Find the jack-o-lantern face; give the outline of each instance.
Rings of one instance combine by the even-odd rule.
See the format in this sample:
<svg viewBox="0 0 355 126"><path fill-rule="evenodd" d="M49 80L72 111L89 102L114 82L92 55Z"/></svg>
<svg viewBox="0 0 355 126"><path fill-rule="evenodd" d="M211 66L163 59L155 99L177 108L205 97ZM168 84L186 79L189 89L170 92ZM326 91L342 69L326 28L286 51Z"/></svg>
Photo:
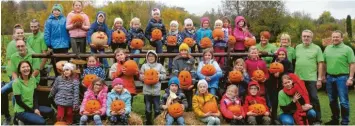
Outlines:
<svg viewBox="0 0 355 126"><path fill-rule="evenodd" d="M194 44L195 44L193 39L191 38L185 38L183 42L185 43L190 47L194 46Z"/></svg>
<svg viewBox="0 0 355 126"><path fill-rule="evenodd" d="M88 100L85 106L85 111L86 111L90 113L94 113L95 111L99 111L99 110L101 107L101 105L99 101L97 100Z"/></svg>
<svg viewBox="0 0 355 126"><path fill-rule="evenodd" d="M121 100L116 97L116 99L112 101L111 106L111 111L117 112L120 111L120 110L125 108L125 104L124 101Z"/></svg>
<svg viewBox="0 0 355 126"><path fill-rule="evenodd" d="M95 45L97 49L101 49L104 48L104 45L107 45L108 38L106 34L106 33L99 31L94 33L93 33L91 37L92 43L93 44Z"/></svg>
<svg viewBox="0 0 355 126"><path fill-rule="evenodd" d="M159 81L159 76L158 71L157 71L154 69L149 69L145 71L144 74L144 84L149 85L153 85L158 83Z"/></svg>
<svg viewBox="0 0 355 126"><path fill-rule="evenodd" d="M282 64L278 62L274 62L270 64L270 68L269 69L270 73L278 73L276 72L282 73L284 71L284 67L283 64Z"/></svg>
<svg viewBox="0 0 355 126"><path fill-rule="evenodd" d="M203 66L201 70L201 73L206 76L211 76L215 74L216 72L216 68L211 64L207 64Z"/></svg>
<svg viewBox="0 0 355 126"><path fill-rule="evenodd" d="M177 37L175 36L168 36L167 39L167 43L174 45L178 44L177 43Z"/></svg>
<svg viewBox="0 0 355 126"><path fill-rule="evenodd" d="M181 71L178 76L180 83L181 90L182 89L188 89L192 84L192 77L189 71L184 71L186 70L182 71Z"/></svg>
<svg viewBox="0 0 355 126"><path fill-rule="evenodd" d="M242 107L239 105L230 105L230 107L229 105L227 109L233 113L234 115L239 116L242 114L242 109L241 111Z"/></svg>
<svg viewBox="0 0 355 126"><path fill-rule="evenodd" d="M56 63L56 68L58 72L62 74L63 72L63 70L64 64L68 62L69 61L60 61Z"/></svg>
<svg viewBox="0 0 355 126"><path fill-rule="evenodd" d="M173 103L175 104L171 104L168 108L168 111L169 115L170 115L175 118L177 118L183 116L184 111L181 104L177 103Z"/></svg>
<svg viewBox="0 0 355 126"><path fill-rule="evenodd" d="M234 70L230 72L229 73L228 77L231 83L238 83L242 81L243 77L242 73L238 70Z"/></svg>
<svg viewBox="0 0 355 126"><path fill-rule="evenodd" d="M86 75L85 75L83 79L83 83L86 88L90 88L88 87L92 84L93 80L96 80L94 79L99 78L94 74L88 74Z"/></svg>
<svg viewBox="0 0 355 126"><path fill-rule="evenodd" d="M255 70L252 75L252 77L254 80L259 82L264 81L265 77L265 73L261 70Z"/></svg>
<svg viewBox="0 0 355 126"><path fill-rule="evenodd" d="M140 39L132 39L131 44L130 42L130 47L133 49L142 49L144 45L144 42Z"/></svg>
<svg viewBox="0 0 355 126"><path fill-rule="evenodd" d="M118 31L114 31L112 34L112 39L114 43L125 43L126 36L124 32L120 30L116 30Z"/></svg>
<svg viewBox="0 0 355 126"><path fill-rule="evenodd" d="M202 111L205 113L211 112L212 113L217 113L218 112L218 108L217 103L209 101L210 102L206 102L203 106Z"/></svg>
<svg viewBox="0 0 355 126"><path fill-rule="evenodd" d="M247 38L244 42L245 47L250 48L248 47L252 46L256 45L256 40L252 38Z"/></svg>
<svg viewBox="0 0 355 126"><path fill-rule="evenodd" d="M126 75L131 76L136 75L138 71L138 67L137 63L133 60L130 60L126 61L123 65L123 66L126 70L125 76Z"/></svg>
<svg viewBox="0 0 355 126"><path fill-rule="evenodd" d="M200 44L201 48L208 48L212 47L212 43L210 39L211 38L205 37L201 39Z"/></svg>
<svg viewBox="0 0 355 126"><path fill-rule="evenodd" d="M162 36L162 31L159 29L154 29L151 33L152 40L161 40Z"/></svg>
<svg viewBox="0 0 355 126"><path fill-rule="evenodd" d="M235 45L236 41L236 38L234 36L230 35L228 37L228 44L231 45Z"/></svg>
<svg viewBox="0 0 355 126"><path fill-rule="evenodd" d="M248 110L248 112L252 111L252 112L257 114L258 115L264 115L264 114L266 111L266 107L262 104L252 104L254 105L249 105Z"/></svg>
<svg viewBox="0 0 355 126"><path fill-rule="evenodd" d="M224 37L224 31L223 33L222 29L214 29L212 33L213 38L216 39L223 39Z"/></svg>
<svg viewBox="0 0 355 126"><path fill-rule="evenodd" d="M73 24L78 23L83 23L84 18L79 14L75 14L71 19L71 21Z"/></svg>

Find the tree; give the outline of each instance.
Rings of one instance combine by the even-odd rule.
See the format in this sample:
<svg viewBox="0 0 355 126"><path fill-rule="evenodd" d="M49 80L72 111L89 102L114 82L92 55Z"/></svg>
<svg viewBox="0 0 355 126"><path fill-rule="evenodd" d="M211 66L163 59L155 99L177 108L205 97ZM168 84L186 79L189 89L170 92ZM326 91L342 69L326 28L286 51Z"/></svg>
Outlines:
<svg viewBox="0 0 355 126"><path fill-rule="evenodd" d="M350 39L351 41L352 39L352 25L351 16L349 15L347 15L346 22L346 29L348 36Z"/></svg>
<svg viewBox="0 0 355 126"><path fill-rule="evenodd" d="M334 23L335 22L335 18L330 15L332 14L328 11L324 11L320 16L317 21L317 24Z"/></svg>

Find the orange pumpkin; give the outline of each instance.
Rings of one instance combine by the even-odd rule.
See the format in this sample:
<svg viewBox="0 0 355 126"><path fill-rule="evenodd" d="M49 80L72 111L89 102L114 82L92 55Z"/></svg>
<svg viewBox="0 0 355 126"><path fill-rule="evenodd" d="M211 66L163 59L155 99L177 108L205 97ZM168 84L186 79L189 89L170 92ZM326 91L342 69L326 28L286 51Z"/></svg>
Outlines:
<svg viewBox="0 0 355 126"><path fill-rule="evenodd" d="M236 41L236 38L234 36L230 35L228 37L228 44L231 45L235 45Z"/></svg>
<svg viewBox="0 0 355 126"><path fill-rule="evenodd" d="M263 81L264 81L265 77L265 73L261 70L255 70L252 75L252 78L256 81L260 81L258 82Z"/></svg>
<svg viewBox="0 0 355 126"><path fill-rule="evenodd" d="M194 46L194 44L195 44L193 39L191 38L185 38L183 42L185 43L190 47Z"/></svg>
<svg viewBox="0 0 355 126"><path fill-rule="evenodd" d="M85 75L83 79L83 83L86 88L90 88L88 87L92 84L93 80L94 80L99 77L96 76L98 75L92 74L89 74Z"/></svg>
<svg viewBox="0 0 355 126"><path fill-rule="evenodd" d="M257 114L258 115L264 115L264 114L266 111L266 107L262 104L252 104L254 105L249 105L248 110L248 112L252 111L252 112Z"/></svg>
<svg viewBox="0 0 355 126"><path fill-rule="evenodd" d="M56 126L67 126L67 123L63 121L58 121L53 125Z"/></svg>
<svg viewBox="0 0 355 126"><path fill-rule="evenodd" d="M94 113L95 111L99 111L99 110L101 107L101 105L99 101L97 100L88 100L85 106L85 111L86 111L90 113Z"/></svg>
<svg viewBox="0 0 355 126"><path fill-rule="evenodd" d="M175 104L171 104L168 108L168 111L169 115L175 118L177 118L183 116L184 111L182 105L179 103L173 103Z"/></svg>
<svg viewBox="0 0 355 126"><path fill-rule="evenodd" d="M130 60L126 61L123 65L123 66L126 70L125 76L126 75L131 76L136 75L138 71L138 67L137 63L133 60Z"/></svg>
<svg viewBox="0 0 355 126"><path fill-rule="evenodd" d="M144 74L144 84L149 85L153 85L158 83L159 81L159 75L158 71L157 71L154 69L149 69L145 71Z"/></svg>
<svg viewBox="0 0 355 126"><path fill-rule="evenodd" d="M227 109L233 113L234 115L239 116L242 114L242 107L239 105L230 105L230 107L229 105Z"/></svg>
<svg viewBox="0 0 355 126"><path fill-rule="evenodd" d="M224 37L224 31L223 33L222 29L214 29L212 33L212 37L216 40L217 39L223 39Z"/></svg>
<svg viewBox="0 0 355 126"><path fill-rule="evenodd" d="M157 40L161 40L162 36L162 31L159 29L155 29L151 32L151 36L153 41Z"/></svg>
<svg viewBox="0 0 355 126"><path fill-rule="evenodd" d="M234 70L230 72L229 73L228 77L231 83L238 83L242 81L243 77L242 73L238 70Z"/></svg>
<svg viewBox="0 0 355 126"><path fill-rule="evenodd" d="M275 73L279 72L280 73L284 72L284 68L283 64L282 64L278 62L273 62L272 64L271 62L269 69L270 73Z"/></svg>
<svg viewBox="0 0 355 126"><path fill-rule="evenodd" d="M245 47L250 48L248 47L252 46L256 45L256 40L252 38L247 38L244 42Z"/></svg>
<svg viewBox="0 0 355 126"><path fill-rule="evenodd" d="M118 31L114 31L112 34L112 39L113 41L111 42L116 43L125 43L126 36L124 32L120 30L116 30Z"/></svg>
<svg viewBox="0 0 355 126"><path fill-rule="evenodd" d="M189 71L186 71L184 70L180 72L178 76L180 83L181 90L182 89L188 89L188 86L189 88L192 84L192 77Z"/></svg>
<svg viewBox="0 0 355 126"><path fill-rule="evenodd" d="M212 43L210 39L207 37L205 37L201 39L200 44L201 48L208 48L212 47Z"/></svg>
<svg viewBox="0 0 355 126"><path fill-rule="evenodd" d="M206 76L211 76L215 74L216 72L216 68L211 64L207 64L203 66L201 70L201 73Z"/></svg>
<svg viewBox="0 0 355 126"><path fill-rule="evenodd" d="M84 18L80 15L82 14L75 14L71 19L71 21L73 24L78 23L83 23L84 22Z"/></svg>
<svg viewBox="0 0 355 126"><path fill-rule="evenodd" d="M176 45L177 43L177 37L172 35L173 36L168 36L167 39L167 43L171 44L172 45Z"/></svg>
<svg viewBox="0 0 355 126"><path fill-rule="evenodd" d="M93 44L95 45L97 49L103 49L105 45L107 45L108 38L106 34L106 33L99 31L94 33L93 33L91 37L92 44Z"/></svg>
<svg viewBox="0 0 355 126"><path fill-rule="evenodd" d="M144 45L144 42L140 39L132 39L131 44L130 42L130 47L133 49L142 49Z"/></svg>
<svg viewBox="0 0 355 126"><path fill-rule="evenodd" d="M125 102L121 100L116 97L116 99L112 101L111 106L111 111L117 112L120 111L120 110L125 108Z"/></svg>
<svg viewBox="0 0 355 126"><path fill-rule="evenodd" d="M56 68L59 73L62 74L63 72L63 70L64 64L68 62L69 61L58 61L56 64Z"/></svg>
<svg viewBox="0 0 355 126"><path fill-rule="evenodd" d="M203 107L202 111L205 113L211 112L212 113L217 113L218 111L218 107L216 102L208 101L210 102L206 102Z"/></svg>

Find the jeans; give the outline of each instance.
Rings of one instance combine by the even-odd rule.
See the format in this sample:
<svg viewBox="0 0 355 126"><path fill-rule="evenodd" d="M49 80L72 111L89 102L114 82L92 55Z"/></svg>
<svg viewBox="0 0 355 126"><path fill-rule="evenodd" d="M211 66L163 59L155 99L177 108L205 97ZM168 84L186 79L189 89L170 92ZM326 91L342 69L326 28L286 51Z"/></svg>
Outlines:
<svg viewBox="0 0 355 126"><path fill-rule="evenodd" d="M138 50L132 49L131 52L131 54L140 54L140 50ZM139 59L141 58L133 58L133 59L139 66Z"/></svg>
<svg viewBox="0 0 355 126"><path fill-rule="evenodd" d="M93 119L95 123L95 125L102 125L101 116L99 115L94 115L94 116L90 116L91 117L93 117ZM89 116L86 115L82 115L80 119L80 125L85 125L89 119L89 117Z"/></svg>
<svg viewBox="0 0 355 126"><path fill-rule="evenodd" d="M52 117L54 113L54 110L52 108L44 106L39 106L38 110L39 110L41 115L44 116L42 117L38 115L34 113L29 112L25 112L15 113L16 118L23 122L26 125L44 125L46 124L46 120L43 117L44 117L48 118Z"/></svg>
<svg viewBox="0 0 355 126"><path fill-rule="evenodd" d="M168 114L166 114L166 125L172 125L174 122L175 118L174 118ZM183 116L179 116L181 117L176 118L177 124L180 125L185 125L184 119Z"/></svg>
<svg viewBox="0 0 355 126"><path fill-rule="evenodd" d="M71 45L73 53L85 53L86 51L86 38L84 37L82 38L70 38Z"/></svg>
<svg viewBox="0 0 355 126"><path fill-rule="evenodd" d="M104 66L104 68L109 67L109 66L108 62L106 58L100 58L100 64L101 62ZM98 50L93 48L91 48L91 53L98 53L98 52L102 54L106 53L104 51L106 50L102 49Z"/></svg>
<svg viewBox="0 0 355 126"><path fill-rule="evenodd" d="M158 116L160 113L160 96L146 95L144 95L145 110L145 114L146 116L147 122L151 121L152 117L151 119L152 115L152 105L154 105L154 118Z"/></svg>
<svg viewBox="0 0 355 126"><path fill-rule="evenodd" d="M125 115L118 115L109 117L109 121L110 119L111 124L116 125L128 125L128 115L124 114Z"/></svg>
<svg viewBox="0 0 355 126"><path fill-rule="evenodd" d="M201 118L201 121L205 123L207 123L207 125L220 125L220 119L217 117L212 116L208 116L208 117Z"/></svg>
<svg viewBox="0 0 355 126"><path fill-rule="evenodd" d="M316 81L304 81L305 83L305 85L309 95L311 104L312 104L314 109L316 113L316 119L313 121L317 122L321 122L321 112L319 100L317 94L317 92Z"/></svg>
<svg viewBox="0 0 355 126"><path fill-rule="evenodd" d="M279 119L282 125L295 125L294 119L292 114L282 113L279 117ZM316 118L316 113L314 109L309 109L311 110L308 110L307 114L307 118L310 120L312 120Z"/></svg>
<svg viewBox="0 0 355 126"><path fill-rule="evenodd" d="M327 75L326 91L327 91L328 96L330 104L329 103L332 114L332 120L334 120L338 121L340 112L341 112L342 120L341 124L345 125L349 123L349 115L350 111L348 93L348 87L346 86L346 82L348 78L348 75L341 76L335 77L336 76ZM340 105L340 109L339 107L338 97L339 97Z"/></svg>
<svg viewBox="0 0 355 126"><path fill-rule="evenodd" d="M2 87L1 88L1 101L2 105L1 106L1 114L4 115L6 116L4 117L10 117L9 110L9 103L8 94L12 92L12 85L13 81L10 81L10 82L6 84ZM14 105L14 101L13 99L13 103Z"/></svg>
<svg viewBox="0 0 355 126"><path fill-rule="evenodd" d="M216 96L217 92L217 89L215 88L209 88L209 93L210 93L215 96Z"/></svg>

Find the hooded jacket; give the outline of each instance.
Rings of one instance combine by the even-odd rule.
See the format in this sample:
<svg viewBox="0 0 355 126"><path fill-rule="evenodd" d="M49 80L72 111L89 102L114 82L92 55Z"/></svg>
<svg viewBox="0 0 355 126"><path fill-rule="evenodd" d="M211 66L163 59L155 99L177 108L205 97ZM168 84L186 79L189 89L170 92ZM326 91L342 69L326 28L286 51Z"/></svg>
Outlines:
<svg viewBox="0 0 355 126"><path fill-rule="evenodd" d="M151 18L148 22L148 24L145 30L145 36L149 41L151 38L151 32L156 28L160 29L162 33L163 38L165 35L166 37L166 30L165 26L162 22L162 19L161 19L158 21L153 18Z"/></svg>
<svg viewBox="0 0 355 126"><path fill-rule="evenodd" d="M266 112L269 112L269 109L267 105L266 106L266 102L265 98L261 97L260 94L260 87L258 83L254 81L251 81L248 85L248 94L245 99L245 101L243 107L246 114L248 111L248 109L249 105L256 104L263 104L265 106L266 110ZM251 95L250 92L250 87L254 85L257 86L259 90L258 91L256 95Z"/></svg>
<svg viewBox="0 0 355 126"><path fill-rule="evenodd" d="M142 65L140 72L140 78L142 79L143 75L144 77L144 72L149 69L156 69L154 70L158 71L159 81L157 84L152 85L148 85L144 84L143 87L143 94L145 95L149 95L160 96L161 85L160 81L166 79L166 71L164 67L159 63L157 62L158 58L158 56L155 51L151 50L149 50L146 55L146 59L149 59L148 58L148 54L153 54L155 57L155 63L149 63L148 60L147 61L146 63Z"/></svg>
<svg viewBox="0 0 355 126"><path fill-rule="evenodd" d="M108 87L105 85L103 86L101 90L96 97L95 94L93 90L92 90L93 88L91 84L85 93L84 96L80 109L80 114L84 114L83 113L85 110L85 106L87 102L87 101L91 100L95 100L95 99L99 101L101 105L101 107L99 111L102 113L99 115L104 115L106 111L106 106L107 108L106 103Z"/></svg>
<svg viewBox="0 0 355 126"><path fill-rule="evenodd" d="M194 112L197 117L203 118L205 113L202 110L203 107L205 103L209 102L213 102L217 104L216 98L211 94L210 93L204 94L202 94L198 93L200 94L196 94L193 96L192 103L192 107ZM218 112L219 113L220 113L219 109Z"/></svg>
<svg viewBox="0 0 355 126"><path fill-rule="evenodd" d="M106 109L107 107L106 111L106 115L108 116L111 116L111 107L112 101L116 99L116 98L124 101L125 105L125 113L126 115L131 113L131 95L128 90L127 90L124 88L121 93L122 94L117 93L113 88L111 91L108 95L107 98Z"/></svg>
<svg viewBox="0 0 355 126"><path fill-rule="evenodd" d="M216 73L213 75L208 77L212 80L208 81L208 87L211 88L218 88L219 80L223 75L222 71L217 62L213 59L212 59L206 64L212 64L216 70ZM207 77L201 73L201 71L202 67L206 65L204 62L205 61L201 61L198 66L197 71L197 75L200 80L204 79Z"/></svg>
<svg viewBox="0 0 355 126"><path fill-rule="evenodd" d="M92 41L91 38L92 34L95 32L100 31L105 32L108 38L107 42L109 46L111 43L111 31L107 26L105 22L107 18L105 13L103 11L99 11L96 15L96 17L95 22L91 24L89 31L87 33L87 41L89 45L90 45ZM105 18L103 22L104 23L99 23L98 20L99 15L103 15Z"/></svg>
<svg viewBox="0 0 355 126"><path fill-rule="evenodd" d="M229 110L228 109L229 106L234 105L241 105L239 106L243 107L242 102L242 100L240 98L236 97L235 100L233 100L227 97L226 94L224 94L220 102L220 109L222 114L224 118L231 119L233 119L234 114ZM243 108L241 108L241 116L245 117L246 115L246 114Z"/></svg>
<svg viewBox="0 0 355 126"><path fill-rule="evenodd" d="M71 28L73 29L69 30L70 37L75 38L77 38L86 37L87 33L87 30L83 30L82 28ZM73 25L73 24L71 20L72 20L73 16L74 16L77 14L73 11L71 11L67 16L66 24L66 28L69 29L70 27L68 26ZM85 27L89 28L90 24L89 17L83 12L78 13L83 17L84 21L83 20L84 27Z"/></svg>
<svg viewBox="0 0 355 126"><path fill-rule="evenodd" d="M234 47L234 50L243 50L244 52L245 48L244 44L245 38L245 37L249 37L250 38L255 37L249 32L243 32L242 26L241 28L238 24L238 23L243 20L245 23L245 24L247 23L244 17L242 16L237 16L235 20L235 26L233 34L236 39L236 43Z"/></svg>
<svg viewBox="0 0 355 126"><path fill-rule="evenodd" d="M207 29L201 27L201 28L197 30L196 35L196 39L195 39L197 44L198 44L199 47L200 45L200 41L203 39L201 38L207 37L211 39L212 40L213 39L212 36L212 30L209 28L205 28Z"/></svg>

